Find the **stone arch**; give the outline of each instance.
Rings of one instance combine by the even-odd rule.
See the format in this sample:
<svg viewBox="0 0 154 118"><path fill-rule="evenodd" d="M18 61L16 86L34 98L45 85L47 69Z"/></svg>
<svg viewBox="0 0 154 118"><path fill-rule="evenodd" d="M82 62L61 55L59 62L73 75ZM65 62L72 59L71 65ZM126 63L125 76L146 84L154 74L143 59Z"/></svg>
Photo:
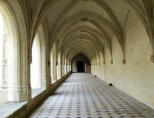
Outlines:
<svg viewBox="0 0 154 118"><path fill-rule="evenodd" d="M45 32L43 28L43 26L40 26L38 30L38 32L37 32L32 45L32 55L31 72L31 86L32 90L34 90L34 91L31 92L34 92L35 94L35 88L36 89L45 89L46 87L46 80L47 82L46 73L46 41Z"/></svg>
<svg viewBox="0 0 154 118"><path fill-rule="evenodd" d="M55 34L53 35L52 35L51 39L53 39L52 41L59 39L60 38L56 36L60 36L59 32L64 30L65 27L65 30L68 29L75 24L85 18L88 21L92 23L97 24L98 27L100 25L101 26L102 24L106 26L112 31L113 31L115 35L117 38L117 39L121 46L121 48L123 52L123 54L125 54L124 51L124 47L122 41L123 43L122 38L120 33L119 35L119 32L117 28L118 27L116 27L111 23L113 22L111 22L99 15L95 13L87 11L82 11L84 12L81 12L74 14L68 18L64 19L61 23L59 23L57 27L52 34ZM101 27L101 32L103 30ZM97 18L97 22L96 20ZM109 40L109 37L108 38ZM111 46L110 47L111 49Z"/></svg>
<svg viewBox="0 0 154 118"><path fill-rule="evenodd" d="M19 12L15 14L14 8L15 9L19 6L16 4L13 5L15 6L10 6L12 5L8 2L4 1L0 1L0 11L2 15L3 19L3 21L6 23L5 28L8 30L7 33L3 34L3 35L1 38L5 36L5 38L8 42L9 51L7 61L6 60L8 67L8 72L6 72L8 75L8 79L7 86L8 96L6 100L11 101L23 101L28 99L28 95L27 90L29 88L27 82L28 84L27 76L23 76L27 74L27 71L23 68L26 67L26 55L24 55L27 44L26 41L26 30L18 27L19 25L24 27L25 29L25 24L22 15L24 15L20 12ZM22 30L22 35L20 35L20 33ZM20 8L17 9L20 11ZM26 96L27 97L22 97L22 96ZM16 2L17 1L13 2L16 3ZM26 81L25 82L25 83L22 82ZM23 71L24 70L26 71Z"/></svg>
<svg viewBox="0 0 154 118"><path fill-rule="evenodd" d="M110 42L105 38L107 37L102 36L104 35L102 34L98 31L87 26L82 26L78 27L70 31L66 30L68 31L67 35L65 35L65 37L59 41L59 46L57 47L62 48L63 46L64 44L65 46L65 42L67 45L68 41L70 41L72 39L68 37L71 37L71 34L73 36L79 32L80 33L82 32L80 31L85 31L85 33L87 33L93 37L95 41L96 39L96 42L100 42L98 43L103 45L107 42ZM102 40L102 38L106 39L108 41L106 41ZM66 41L65 39L70 39L70 40Z"/></svg>
<svg viewBox="0 0 154 118"><path fill-rule="evenodd" d="M90 74L91 70L90 64L91 66L89 58L87 58L84 54L80 53L78 54L77 55L73 57L71 64L72 68L72 72L89 72ZM80 63L81 61L84 65L79 66L82 68L79 68L78 63Z"/></svg>
<svg viewBox="0 0 154 118"><path fill-rule="evenodd" d="M147 34L150 41L151 47L151 61L154 62L154 34L153 36L154 32L154 15L153 13L154 9L154 5L152 0L146 1L142 0L142 1L135 0L137 1L126 0L126 3L130 3L129 4L134 10L136 14L139 18L141 20L143 27L144 25L144 29L145 29Z"/></svg>
<svg viewBox="0 0 154 118"><path fill-rule="evenodd" d="M86 41L87 43L91 43L91 45L93 45L93 47L95 47L94 45L97 45L98 44L98 47L97 48L101 49L101 46L103 46L103 45L101 45L101 43L99 43L99 41L98 42L94 41L94 38L91 38L90 36L87 35L77 35L77 36L70 37L70 39L73 40L69 43L69 46L66 45L67 43L61 48L67 50L69 48L69 46L71 46L73 43L76 43L77 44L77 43L80 43L80 41ZM94 43L92 44L92 43ZM71 48L70 49L71 49Z"/></svg>

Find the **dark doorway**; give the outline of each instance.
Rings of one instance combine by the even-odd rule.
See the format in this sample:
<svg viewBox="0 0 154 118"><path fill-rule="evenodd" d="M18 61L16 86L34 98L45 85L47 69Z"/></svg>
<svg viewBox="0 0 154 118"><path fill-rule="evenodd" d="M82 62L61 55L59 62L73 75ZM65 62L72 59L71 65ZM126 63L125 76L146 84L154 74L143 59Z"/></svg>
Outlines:
<svg viewBox="0 0 154 118"><path fill-rule="evenodd" d="M77 62L77 72L85 72L85 65L82 61L78 61L80 62Z"/></svg>

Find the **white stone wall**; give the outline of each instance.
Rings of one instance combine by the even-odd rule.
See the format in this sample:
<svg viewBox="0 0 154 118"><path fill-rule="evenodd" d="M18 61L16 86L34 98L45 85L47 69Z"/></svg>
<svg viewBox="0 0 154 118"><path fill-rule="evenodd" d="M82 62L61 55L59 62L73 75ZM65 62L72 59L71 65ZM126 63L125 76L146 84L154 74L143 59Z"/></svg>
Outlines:
<svg viewBox="0 0 154 118"><path fill-rule="evenodd" d="M111 57L108 48L105 48L105 59L106 63L105 64L101 64L101 67L99 64L91 66L93 67L92 72L99 77L109 83L113 83L114 86L118 88L137 99L153 108L154 108L154 78L154 74L153 69L154 71L154 66L152 61L150 61L151 49L150 42L141 22L135 14L131 13L128 23L128 30L126 44L126 64L123 64L122 59L123 61L123 57L120 45L115 37L113 37L112 42L115 45L111 45L113 46L113 64L111 64ZM103 60L100 61L103 62Z"/></svg>

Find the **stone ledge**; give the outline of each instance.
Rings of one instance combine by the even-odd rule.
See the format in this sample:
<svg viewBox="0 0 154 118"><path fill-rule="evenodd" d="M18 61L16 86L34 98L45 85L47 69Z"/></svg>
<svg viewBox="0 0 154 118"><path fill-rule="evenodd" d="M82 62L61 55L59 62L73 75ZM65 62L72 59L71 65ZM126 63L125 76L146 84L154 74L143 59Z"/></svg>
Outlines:
<svg viewBox="0 0 154 118"><path fill-rule="evenodd" d="M28 102L12 103L8 103L4 104L1 108L0 106L0 118L27 118L41 103L52 93L58 88L61 83L62 85L62 82L66 80L71 73L70 71L69 73L68 73L60 79L58 80L48 88L40 93L41 94L36 95L33 99L30 99L32 100Z"/></svg>
<svg viewBox="0 0 154 118"><path fill-rule="evenodd" d="M45 91L45 89L32 89L32 98L34 98Z"/></svg>
<svg viewBox="0 0 154 118"><path fill-rule="evenodd" d="M19 103L7 103L3 104L0 108L0 118L7 118L7 117L12 115L16 112L17 112L21 109L27 105L27 102L21 102Z"/></svg>

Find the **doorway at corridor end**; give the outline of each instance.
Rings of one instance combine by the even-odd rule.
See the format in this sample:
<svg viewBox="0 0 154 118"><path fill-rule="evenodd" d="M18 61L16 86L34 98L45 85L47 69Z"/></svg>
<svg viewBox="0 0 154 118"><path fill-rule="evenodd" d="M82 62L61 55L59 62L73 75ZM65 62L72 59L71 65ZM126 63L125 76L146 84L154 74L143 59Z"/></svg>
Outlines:
<svg viewBox="0 0 154 118"><path fill-rule="evenodd" d="M84 56L86 55L79 53L81 54L78 54L73 58L72 63L72 72L75 73L91 73L91 66L90 61L87 56Z"/></svg>

